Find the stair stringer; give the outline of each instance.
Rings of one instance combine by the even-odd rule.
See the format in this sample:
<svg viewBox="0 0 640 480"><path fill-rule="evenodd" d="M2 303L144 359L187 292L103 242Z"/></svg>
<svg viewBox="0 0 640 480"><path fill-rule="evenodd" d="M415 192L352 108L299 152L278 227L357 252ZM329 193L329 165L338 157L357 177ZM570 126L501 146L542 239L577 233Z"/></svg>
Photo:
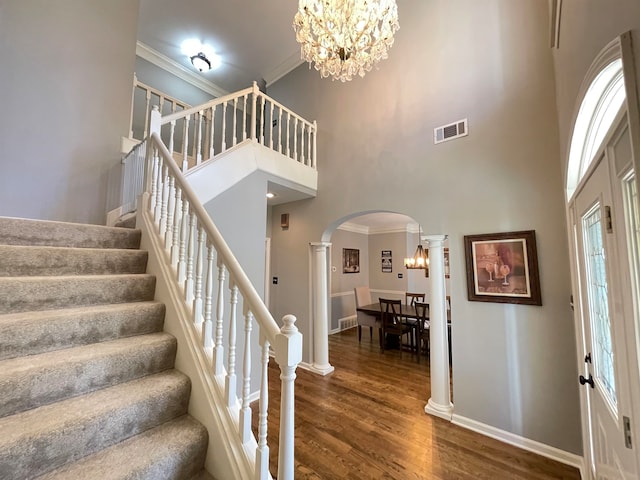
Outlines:
<svg viewBox="0 0 640 480"><path fill-rule="evenodd" d="M165 304L166 310L164 325L164 331L170 333L177 339L178 345L174 367L189 377L192 385L188 413L202 423L208 431L209 439L205 468L215 479L254 479L256 443L254 438L244 446L238 434L240 404L236 404L233 408L227 408L224 393L224 376L217 378L213 375L211 350L205 354L201 348L201 334L191 320L191 313L185 304L183 290L171 279L175 277L168 255L156 232L156 227L147 209L148 195L143 193L139 201L143 207L138 209L136 227L142 231L141 248L148 251L147 273L156 276L155 299Z"/></svg>
<svg viewBox="0 0 640 480"><path fill-rule="evenodd" d="M299 162L260 144L254 140L246 140L214 158L188 170L185 175L200 202L204 205L254 172L259 170L269 175L272 181L285 186L301 193L298 199L315 197L317 190L317 182L318 174L316 169Z"/></svg>

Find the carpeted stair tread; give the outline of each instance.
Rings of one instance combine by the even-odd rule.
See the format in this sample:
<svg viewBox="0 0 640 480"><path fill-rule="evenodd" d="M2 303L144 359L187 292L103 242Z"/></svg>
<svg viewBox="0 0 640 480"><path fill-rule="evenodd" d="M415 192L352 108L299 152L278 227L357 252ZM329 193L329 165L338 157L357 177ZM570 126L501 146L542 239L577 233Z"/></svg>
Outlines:
<svg viewBox="0 0 640 480"><path fill-rule="evenodd" d="M189 415L184 415L176 419L154 428L115 445L44 475L36 480L60 480L83 479L118 480L132 479L141 480L192 480L196 478L202 479L211 477L193 477L203 469L208 435L206 429Z"/></svg>
<svg viewBox="0 0 640 480"><path fill-rule="evenodd" d="M203 471L198 472L195 476L188 480L216 480L205 470L201 470Z"/></svg>
<svg viewBox="0 0 640 480"><path fill-rule="evenodd" d="M152 300L155 292L155 277L147 274L123 274L121 275L100 275L33 277L0 277L0 296L3 300L0 304L0 314L12 312L18 312L67 308L73 306L131 302Z"/></svg>
<svg viewBox="0 0 640 480"><path fill-rule="evenodd" d="M7 217L0 217L0 244L23 245L39 245L90 248L115 248L136 249L140 247L141 231L137 229L61 222Z"/></svg>
<svg viewBox="0 0 640 480"><path fill-rule="evenodd" d="M175 370L169 370L108 388L6 417L0 419L0 471L5 479L24 479L36 477L105 448L185 414L189 402L190 382L186 376ZM87 478L99 478L94 475Z"/></svg>
<svg viewBox="0 0 640 480"><path fill-rule="evenodd" d="M27 276L91 275L102 274L128 274L145 273L148 255L146 251L127 249L68 248L64 247L30 246L14 245L0 245L0 277Z"/></svg>
<svg viewBox="0 0 640 480"><path fill-rule="evenodd" d="M165 308L164 304L154 301L87 306L64 309L4 314L0 315L0 361L24 355L33 355L73 347L161 331L163 327Z"/></svg>
<svg viewBox="0 0 640 480"><path fill-rule="evenodd" d="M168 333L161 332L121 339L25 357L19 357L0 362L0 391L4 392L3 401L0 405L0 417L20 412L148 375L173 368L176 346L176 339Z"/></svg>

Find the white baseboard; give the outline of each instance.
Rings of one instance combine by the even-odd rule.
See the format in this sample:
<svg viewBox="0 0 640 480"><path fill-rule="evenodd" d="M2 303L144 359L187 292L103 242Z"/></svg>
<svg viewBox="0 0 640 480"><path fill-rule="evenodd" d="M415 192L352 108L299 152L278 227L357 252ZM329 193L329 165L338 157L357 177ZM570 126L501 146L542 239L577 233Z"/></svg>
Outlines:
<svg viewBox="0 0 640 480"><path fill-rule="evenodd" d="M537 454L579 469L582 478L585 478L583 467L584 460L581 456L526 438L456 414L452 415L452 423L484 435Z"/></svg>

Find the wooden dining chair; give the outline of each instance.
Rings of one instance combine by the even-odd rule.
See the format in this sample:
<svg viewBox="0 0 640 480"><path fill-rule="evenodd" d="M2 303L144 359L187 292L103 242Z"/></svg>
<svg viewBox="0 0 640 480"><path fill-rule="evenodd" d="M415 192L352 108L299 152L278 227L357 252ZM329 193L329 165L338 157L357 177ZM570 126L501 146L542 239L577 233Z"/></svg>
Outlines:
<svg viewBox="0 0 640 480"><path fill-rule="evenodd" d="M408 334L412 351L414 347L414 328L411 324L407 323L402 311L402 300L396 300L379 298L382 324L382 330L381 349L384 353L385 344L387 336L398 337L400 351L402 354L402 337Z"/></svg>
<svg viewBox="0 0 640 480"><path fill-rule="evenodd" d="M423 293L416 293L406 292L405 295L405 303L408 305L415 306L416 301L417 302L425 302L425 297L427 296Z"/></svg>
<svg viewBox="0 0 640 480"><path fill-rule="evenodd" d="M418 353L418 362L420 359L420 355L424 349L425 354L429 359L430 347L430 334L429 311L429 304L422 302L416 302L414 306L416 310L416 345Z"/></svg>

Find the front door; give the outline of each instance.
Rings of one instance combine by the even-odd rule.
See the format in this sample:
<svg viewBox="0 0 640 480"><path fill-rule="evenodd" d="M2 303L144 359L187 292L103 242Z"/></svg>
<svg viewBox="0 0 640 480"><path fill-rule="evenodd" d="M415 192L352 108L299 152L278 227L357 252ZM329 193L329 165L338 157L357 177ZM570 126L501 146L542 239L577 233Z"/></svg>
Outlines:
<svg viewBox="0 0 640 480"><path fill-rule="evenodd" d="M576 260L579 282L576 305L582 319L584 367L580 373L580 382L587 391L586 398L589 452L585 452L585 458L589 458L591 474L599 480L638 479L638 449L636 444L640 439L633 438L634 425L640 418L634 418L632 407L638 386L636 339L627 337L636 329L632 282L630 278L630 261L627 248L628 238L624 222L615 222L614 208L624 209L624 205L614 205L611 178L616 178L614 165L619 161L613 157L617 146L610 142L602 151L599 160L594 161L591 173L586 176L571 205L576 251ZM620 141L619 135L609 142Z"/></svg>

